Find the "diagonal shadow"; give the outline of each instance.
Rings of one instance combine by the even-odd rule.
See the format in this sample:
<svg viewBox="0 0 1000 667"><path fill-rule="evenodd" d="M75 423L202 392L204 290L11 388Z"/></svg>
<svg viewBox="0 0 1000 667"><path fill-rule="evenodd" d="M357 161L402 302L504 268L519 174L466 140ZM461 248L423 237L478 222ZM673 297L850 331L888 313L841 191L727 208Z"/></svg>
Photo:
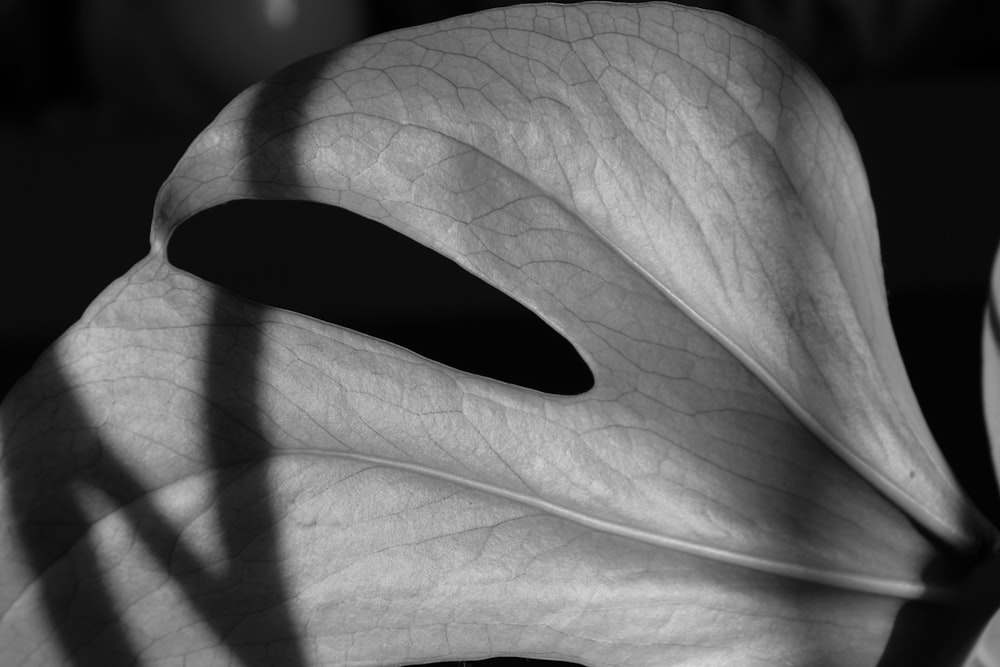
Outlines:
<svg viewBox="0 0 1000 667"><path fill-rule="evenodd" d="M58 396L58 404L33 411L52 410L47 435L8 446L3 458L16 534L40 586L43 610L65 655L76 665L140 665L142 650L120 620L121 610L104 575L110 563L100 561L99 546L89 532L94 519L82 509L81 492L94 489L116 509L163 572L168 574L222 645L227 645L245 666L280 664L295 667L306 664L285 602L290 598L283 584L278 549L272 528L277 520L266 480L266 444L252 435L259 430L255 382L251 378L260 343L251 326L237 318L220 297L214 310L221 326L213 329L205 377L207 457L214 479L216 510L225 565L221 573L212 574L203 559L186 547L179 528L149 501L150 490L144 487L108 443L104 442L50 351L36 367L34 377L22 384L21 391L30 390L33 380L43 395Z"/></svg>
<svg viewBox="0 0 1000 667"><path fill-rule="evenodd" d="M285 585L275 527L278 517L266 473L270 445L261 438L257 373L262 343L256 324L262 309L214 290L203 380L206 461L212 477L223 564L207 563L183 544L183 526L176 526L148 500L152 490L144 487L109 442L104 441L51 347L14 393L37 397L30 407L4 405L12 413L0 415L5 433L3 463L7 494L17 540L40 593L42 612L67 660L74 665L141 665L147 645L120 619L123 611L105 574L110 564L102 561L101 548L92 532L93 518L82 508L81 493L93 490L111 504L161 570L176 585L220 645L228 647L241 664L251 667L270 665L304 666L306 661L287 602L291 597ZM265 85L251 114L248 142L267 132L261 105L273 97ZM250 159L250 182L266 184L274 164L263 151L258 159ZM12 442L10 436L19 428L38 434Z"/></svg>
<svg viewBox="0 0 1000 667"><path fill-rule="evenodd" d="M11 438L16 428L29 419L14 419L5 412L11 407L7 399L3 417L4 437L3 461L7 496L14 524L14 532L40 592L42 610L63 653L71 663L80 666L92 664L126 665L138 663L139 649L119 621L115 603L100 574L104 567L88 532L92 523L80 504L78 493L82 485L98 487L126 506L145 493L96 434L66 377L54 363L52 348L36 364L31 375L17 384L9 396L39 388L38 394L60 396L45 436L20 444ZM78 456L82 465L74 465Z"/></svg>
<svg viewBox="0 0 1000 667"><path fill-rule="evenodd" d="M276 544L265 539L274 520L259 464L238 461L226 451L233 449L228 439L211 437L218 513L227 568L219 575L209 573L203 560L184 545L180 529L148 501L149 492L100 436L63 375L56 370L47 375L45 391L61 395L51 436L4 453L9 499L17 521L15 529L42 590L43 609L67 658L75 665L141 665L142 649L121 623L119 603L115 601L103 574L110 564L101 561L92 534L92 519L81 509L80 496L85 487L99 492L121 515L162 571L168 573L222 644L228 645L244 665L304 664L283 602L288 598L282 588L280 574L268 571L276 561ZM253 413L252 407L233 416L216 407L209 421L216 427ZM242 619L257 614L251 637L237 630ZM242 557L251 539L255 547L252 561ZM260 497L242 506L244 497ZM273 645L271 657L261 646ZM279 649L279 660L270 660Z"/></svg>
<svg viewBox="0 0 1000 667"><path fill-rule="evenodd" d="M219 635L247 667L273 665L305 666L305 661L287 601L291 599L284 582L275 525L279 520L267 476L270 445L259 436L263 431L258 407L261 403L255 369L260 360L261 337L253 322L259 321L260 308L229 300L222 291L214 292L212 326L205 377L205 397L210 406L206 432L210 465L213 472L222 551L229 558L227 570L216 580L202 572L196 573L189 595L212 609L204 608Z"/></svg>

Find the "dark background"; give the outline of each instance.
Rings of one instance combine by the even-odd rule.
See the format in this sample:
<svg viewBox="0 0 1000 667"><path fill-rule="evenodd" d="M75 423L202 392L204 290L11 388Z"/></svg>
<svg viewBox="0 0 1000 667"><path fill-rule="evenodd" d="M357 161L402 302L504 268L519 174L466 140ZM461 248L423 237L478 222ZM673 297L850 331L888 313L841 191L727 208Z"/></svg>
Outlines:
<svg viewBox="0 0 1000 667"><path fill-rule="evenodd" d="M0 193L3 197L0 249L4 312L0 317L0 396L30 365L33 359L78 317L100 290L146 254L149 218L156 191L197 131L241 88L299 57L372 34L500 4L483 2L356 3L309 0L0 0ZM987 450L979 391L979 346L990 264L1000 240L1000 207L997 203L1000 102L1000 3L965 0L770 0L742 1L690 3L728 12L773 33L807 61L835 96L860 146L876 205L893 322L917 395L941 447L978 505L1000 523L1000 503ZM393 340L453 365L552 391L585 390L588 376L566 344L509 300L407 240L321 206L244 203L206 213L204 224L183 226L170 250L173 261L262 302L289 307Z"/></svg>

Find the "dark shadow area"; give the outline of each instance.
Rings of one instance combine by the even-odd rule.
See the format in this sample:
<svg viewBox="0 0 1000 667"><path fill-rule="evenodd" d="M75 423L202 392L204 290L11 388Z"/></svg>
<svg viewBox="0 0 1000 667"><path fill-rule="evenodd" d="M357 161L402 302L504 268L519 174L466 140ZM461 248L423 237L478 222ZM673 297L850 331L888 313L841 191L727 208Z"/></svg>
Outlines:
<svg viewBox="0 0 1000 667"><path fill-rule="evenodd" d="M978 508L995 524L1000 518L1000 498L982 412L980 343L983 324L981 306L986 300L986 286L981 291L929 294L895 294L890 299L890 313L907 370L917 396L935 396L935 401L921 401L921 408L945 458ZM996 594L987 594L975 604L957 607L914 602L902 606L880 665L886 667L908 664L951 665L958 647L968 647L995 610ZM970 558L970 562L933 563L924 570L924 579L929 582L953 579L961 572L968 573L977 568L974 559L987 557L984 544L984 553ZM999 331L994 304L990 303L988 314L994 332ZM949 547L939 544L940 553L947 554ZM925 537L932 542L938 541L925 532Z"/></svg>
<svg viewBox="0 0 1000 667"><path fill-rule="evenodd" d="M247 667L277 664L303 666L283 605L286 598L279 573L266 571L276 566L275 545L266 541L275 520L260 478L263 472L250 447L234 445L229 438L254 425L253 404L235 405L233 399L220 394L236 379L245 377L239 370L212 373L219 379L208 382L209 400L209 449L216 477L218 515L227 563L221 575L207 573L209 565L186 547L180 536L185 527L172 524L147 497L151 490L144 488L113 449L103 441L50 356L43 357L30 383L45 394L58 396L58 406L46 405L20 420L29 425L38 413L50 408L54 415L46 427L48 436L3 452L10 483L7 492L17 523L17 536L42 588L45 611L58 641L72 665L141 665L140 653L144 648L130 640L119 616L124 612L114 601L104 575L111 563L99 561L98 548L89 534L93 520L81 508L81 494L88 488L97 492L121 514L160 569L168 574L216 635L220 645L228 645ZM252 634L240 626L246 618L256 615ZM232 357L227 347L216 347L212 357ZM253 541L253 558L246 558L245 549ZM278 655L268 655L268 644L273 644Z"/></svg>
<svg viewBox="0 0 1000 667"><path fill-rule="evenodd" d="M951 645L945 639L942 629L952 625L956 614L954 609L949 607L912 602L904 604L896 619L892 633L877 667L898 667L904 665L924 665L938 667L959 667L952 663L946 647Z"/></svg>
<svg viewBox="0 0 1000 667"><path fill-rule="evenodd" d="M301 201L244 201L234 202L202 212L180 227L170 242L169 253L172 264L257 302L291 310L392 342L457 369L549 393L568 395L583 393L593 387L593 374L573 346L533 312L440 254L387 227L340 208Z"/></svg>
<svg viewBox="0 0 1000 667"><path fill-rule="evenodd" d="M215 477L217 516L228 567L218 578L196 573L190 593L192 599L212 607L204 613L219 635L247 667L282 665L304 667L306 663L292 618L286 606L291 596L285 588L275 526L280 519L273 505L273 495L266 477L270 445L261 435L258 383L255 370L261 347L255 307L228 299L227 295L216 293L213 305L212 326L204 378L205 399L208 405L206 430L209 465ZM274 647L279 655L269 654ZM191 563L196 572L199 564Z"/></svg>
<svg viewBox="0 0 1000 667"><path fill-rule="evenodd" d="M142 490L89 428L86 416L49 354L35 365L35 378L44 371L44 381L18 385L23 392L28 387L63 397L49 425L50 436L13 449L8 439L12 430L11 415L3 415L4 443L3 461L9 482L6 489L20 545L41 586L44 610L57 641L70 662L81 667L98 663L112 666L137 664L139 648L133 645L118 619L119 612L100 576L102 569L94 544L86 535L92 524L82 509L78 497L81 484L93 487L119 502L128 503L142 495ZM70 568L65 561L72 549L75 566ZM21 417L20 422L32 425L28 418ZM103 639L94 644L97 634Z"/></svg>
<svg viewBox="0 0 1000 667"><path fill-rule="evenodd" d="M221 562L207 563L186 548L180 536L185 527L173 525L148 497L155 490L144 488L115 448L128 445L104 442L51 354L43 358L21 391L33 389L38 401L28 413L4 418L5 431L17 425L43 434L13 447L5 438L4 464L10 482L8 492L18 538L43 590L44 611L68 660L75 665L136 665L145 646L138 646L130 638L104 573L111 564L101 561L90 531L93 519L82 510L80 494L88 487L103 496L123 517L157 565L182 592L221 645L229 648L241 665L303 667L306 661L287 605L290 595L285 587L274 526L278 521L265 471L270 445L261 438L256 371L261 343L256 327L258 309L217 291L211 305L201 392L205 403L203 429L206 469L214 476L214 514L220 530ZM172 454L153 450L147 454L130 452L139 462ZM252 110L250 141L257 136L260 109Z"/></svg>
<svg viewBox="0 0 1000 667"><path fill-rule="evenodd" d="M216 290L213 294L204 381L207 420L205 432L209 465L215 479L216 510L227 568L203 590L192 592L192 598L217 606L207 620L246 667L264 667L277 664L292 667L306 667L300 637L287 605L292 595L286 590L275 526L280 518L273 505L274 494L267 479L267 463L272 445L264 439L259 406L261 402L257 374L262 344L257 322L261 319L258 308ZM271 112L266 102L281 93L282 85L267 81L260 83L260 94L250 112L244 150L248 155L250 183L265 183L271 168L265 151L256 151L257 141L270 130Z"/></svg>
<svg viewBox="0 0 1000 667"><path fill-rule="evenodd" d="M41 355L56 336L54 333L47 341L39 337L21 336L0 340L3 352L0 356L0 403L17 380L28 372L32 365Z"/></svg>
<svg viewBox="0 0 1000 667"><path fill-rule="evenodd" d="M978 624L982 609L971 610L963 606L936 602L910 601L901 606L878 667L897 667L901 665L925 665L937 667L959 667L954 661L960 647L967 647L983 626ZM923 581L929 584L964 581L988 555L985 544L980 554L960 556L921 527L914 524L914 528L930 542L937 545L938 558L926 566L922 572Z"/></svg>

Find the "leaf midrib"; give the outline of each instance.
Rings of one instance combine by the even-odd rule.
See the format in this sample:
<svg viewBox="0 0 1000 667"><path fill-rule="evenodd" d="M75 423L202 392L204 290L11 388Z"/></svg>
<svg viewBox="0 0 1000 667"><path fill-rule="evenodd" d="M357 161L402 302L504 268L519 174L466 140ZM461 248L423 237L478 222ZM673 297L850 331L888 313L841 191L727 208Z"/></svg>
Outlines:
<svg viewBox="0 0 1000 667"><path fill-rule="evenodd" d="M718 548L605 519L534 496L423 465L360 453L303 448L284 448L274 451L273 456L304 456L340 458L365 462L389 468L410 472L460 485L532 507L582 526L612 535L738 567L812 583L864 593L911 600L945 600L951 597L950 591L918 581L873 576L748 555L734 550Z"/></svg>

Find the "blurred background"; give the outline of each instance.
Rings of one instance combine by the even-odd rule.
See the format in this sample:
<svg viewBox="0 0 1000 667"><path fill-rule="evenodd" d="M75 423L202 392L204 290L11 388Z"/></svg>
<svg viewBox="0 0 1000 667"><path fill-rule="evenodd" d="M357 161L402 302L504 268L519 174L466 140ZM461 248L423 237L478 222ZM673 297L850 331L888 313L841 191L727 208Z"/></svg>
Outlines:
<svg viewBox="0 0 1000 667"><path fill-rule="evenodd" d="M100 290L146 254L149 217L156 191L195 134L241 88L306 55L349 43L371 34L503 4L478 0L402 3L323 0L0 0L0 192L3 196L0 255L4 310L0 318L0 396L27 370L35 357L77 318ZM861 149L877 209L892 317L917 394L938 441L979 506L1000 521L1000 502L988 457L979 392L979 344L990 264L1000 240L1000 208L996 194L1000 155L1000 2L966 0L719 0L687 3L732 14L778 37L811 66L837 99ZM260 301L292 308L397 341L447 363L545 389L570 392L586 388L587 376L566 344L507 299L406 240L318 206L247 203L204 214L211 223L183 228L170 252L175 263Z"/></svg>

